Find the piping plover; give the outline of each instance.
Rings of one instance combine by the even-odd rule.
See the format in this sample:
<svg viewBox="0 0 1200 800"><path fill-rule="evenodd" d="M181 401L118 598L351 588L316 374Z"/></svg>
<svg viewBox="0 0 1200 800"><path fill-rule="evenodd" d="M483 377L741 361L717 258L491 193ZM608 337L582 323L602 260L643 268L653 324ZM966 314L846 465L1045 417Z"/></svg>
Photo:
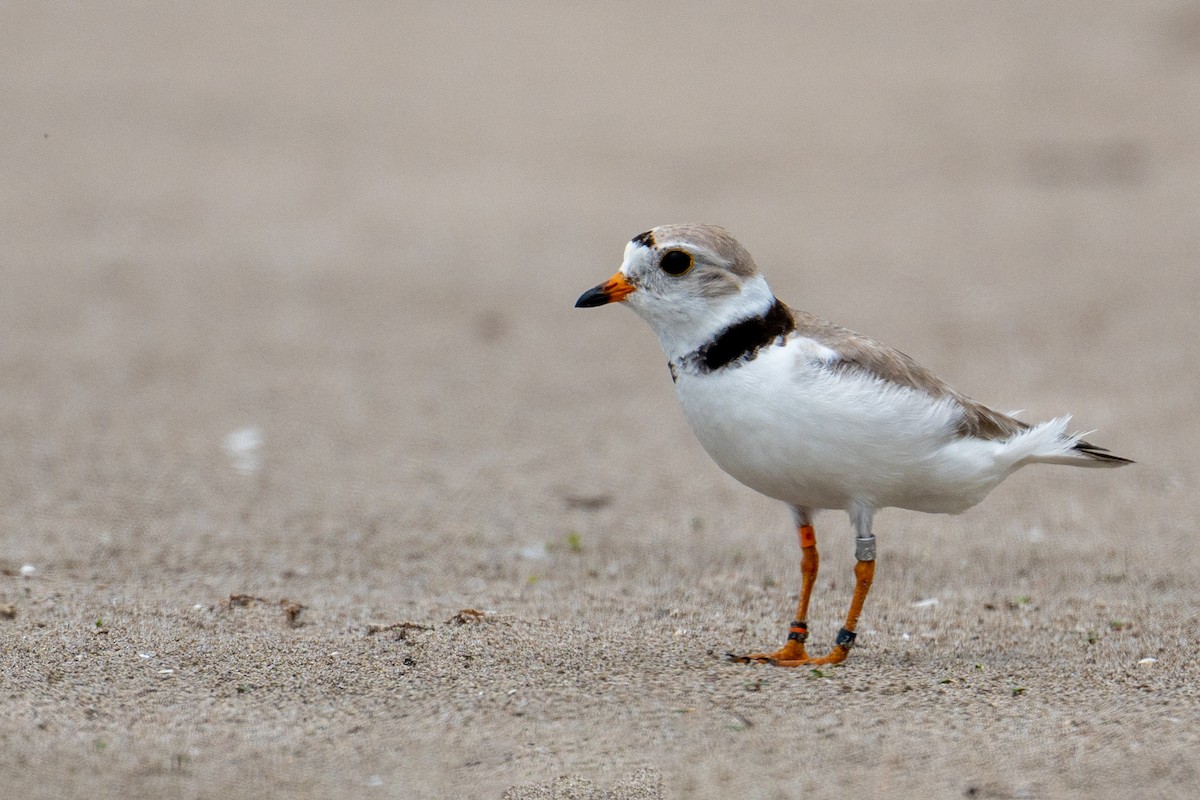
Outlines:
<svg viewBox="0 0 1200 800"><path fill-rule="evenodd" d="M722 227L685 223L658 227L634 237L626 246L620 271L577 299L577 308L624 302L651 326L663 348L684 415L704 449L722 469L747 486L790 505L800 539L802 583L797 613L783 647L773 653L729 654L734 661L790 666L830 664L843 662L854 642L856 624L874 575L876 544L871 525L876 509L894 507L937 513L959 513L975 505L1012 472L1033 462L1109 468L1133 463L1068 432L1069 415L1033 426L985 406L954 390L903 353L804 312L793 311L775 297L747 251ZM847 510L856 533L856 584L849 612L829 655L813 658L806 653L808 604L819 564L812 514L819 509Z"/></svg>

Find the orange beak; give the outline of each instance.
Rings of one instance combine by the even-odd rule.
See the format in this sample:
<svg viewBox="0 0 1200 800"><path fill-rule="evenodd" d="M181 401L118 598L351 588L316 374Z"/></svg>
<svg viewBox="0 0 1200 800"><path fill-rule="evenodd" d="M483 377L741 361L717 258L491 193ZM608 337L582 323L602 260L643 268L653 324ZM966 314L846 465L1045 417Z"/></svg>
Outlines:
<svg viewBox="0 0 1200 800"><path fill-rule="evenodd" d="M592 307L601 306L613 302L621 302L637 288L628 282L623 274L619 271L605 282L589 290L579 297L574 307Z"/></svg>

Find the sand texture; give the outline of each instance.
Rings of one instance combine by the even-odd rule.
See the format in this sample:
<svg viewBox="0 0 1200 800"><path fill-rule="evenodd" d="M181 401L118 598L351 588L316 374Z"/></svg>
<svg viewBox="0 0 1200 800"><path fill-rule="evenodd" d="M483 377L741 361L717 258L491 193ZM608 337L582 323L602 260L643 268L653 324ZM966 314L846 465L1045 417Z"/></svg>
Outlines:
<svg viewBox="0 0 1200 800"><path fill-rule="evenodd" d="M0 8L0 790L2 798L484 798L582 800L718 798L1192 798L1200 785L1199 553L1200 375L1200 6L1193 2L913 2L851 4L7 3ZM1070 412L1092 440L1140 463L1118 471L1028 468L962 517L881 512L878 571L850 661L819 672L729 665L721 654L781 644L798 586L798 551L786 509L721 474L686 430L655 337L627 308L573 309L574 298L615 271L628 238L658 223L722 223L748 247L782 300L901 348L966 394L1034 421ZM852 590L853 534L843 513L817 517L822 563L811 614L813 651L830 646Z"/></svg>

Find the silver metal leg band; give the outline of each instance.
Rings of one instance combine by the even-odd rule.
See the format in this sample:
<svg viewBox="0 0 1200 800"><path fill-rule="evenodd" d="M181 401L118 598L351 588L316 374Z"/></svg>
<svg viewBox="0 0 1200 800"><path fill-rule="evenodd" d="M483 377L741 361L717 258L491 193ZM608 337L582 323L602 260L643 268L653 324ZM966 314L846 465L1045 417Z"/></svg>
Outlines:
<svg viewBox="0 0 1200 800"><path fill-rule="evenodd" d="M859 561L874 561L876 557L876 541L873 535L868 538L856 538L856 559Z"/></svg>

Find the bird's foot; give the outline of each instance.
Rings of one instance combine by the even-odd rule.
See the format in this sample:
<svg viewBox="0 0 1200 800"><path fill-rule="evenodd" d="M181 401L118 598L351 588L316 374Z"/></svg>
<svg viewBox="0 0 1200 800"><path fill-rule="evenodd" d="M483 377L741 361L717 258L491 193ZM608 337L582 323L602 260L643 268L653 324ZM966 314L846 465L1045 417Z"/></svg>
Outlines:
<svg viewBox="0 0 1200 800"><path fill-rule="evenodd" d="M768 664L772 666L787 667L836 665L845 661L854 642L855 633L842 628L839 632L836 643L828 655L820 657L810 657L805 650L804 643L789 636L789 641L775 653L754 653L743 655L728 653L727 658L734 663L755 664Z"/></svg>
<svg viewBox="0 0 1200 800"><path fill-rule="evenodd" d="M726 653L727 657L731 662L747 664L769 664L775 666L797 666L808 663L810 659L805 650L803 645L795 642L789 641L785 646L772 653L752 653L743 655L732 653Z"/></svg>
<svg viewBox="0 0 1200 800"><path fill-rule="evenodd" d="M839 664L846 660L849 652L849 648L839 645L835 645L828 655L818 658L813 658L806 662L806 665L814 666L831 665Z"/></svg>
<svg viewBox="0 0 1200 800"><path fill-rule="evenodd" d="M805 650L805 642L808 634L806 622L798 620L791 625L787 641L783 647L773 653L754 653L742 655L727 652L727 658L736 663L748 663L769 664L777 666L797 666L808 663L810 659Z"/></svg>
<svg viewBox="0 0 1200 800"><path fill-rule="evenodd" d="M828 655L818 658L811 659L806 663L813 666L832 665L839 664L846 660L850 651L854 644L856 636L855 632L846 628L841 628L838 633L834 646Z"/></svg>

